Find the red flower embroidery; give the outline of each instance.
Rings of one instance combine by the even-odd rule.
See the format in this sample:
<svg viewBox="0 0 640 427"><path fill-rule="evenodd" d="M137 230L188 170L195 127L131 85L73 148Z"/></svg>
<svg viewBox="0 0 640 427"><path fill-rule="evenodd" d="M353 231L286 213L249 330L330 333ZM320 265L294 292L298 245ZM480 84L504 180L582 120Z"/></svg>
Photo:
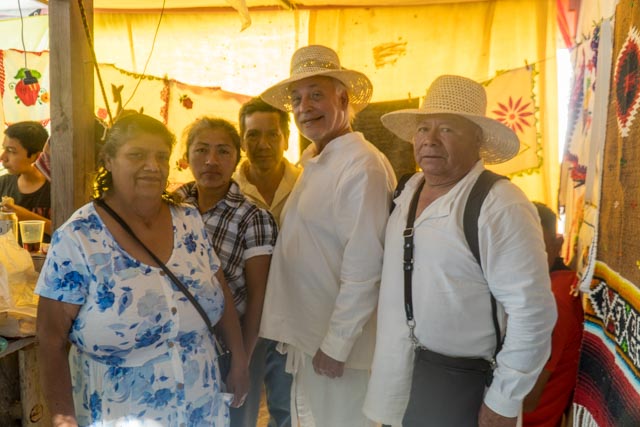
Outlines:
<svg viewBox="0 0 640 427"><path fill-rule="evenodd" d="M586 182L587 166L579 164L577 156L571 153L567 152L564 157L564 162L569 165L568 168L570 172L570 176L573 181L577 184L576 187L585 183Z"/></svg>
<svg viewBox="0 0 640 427"><path fill-rule="evenodd" d="M515 103L510 95L508 102L508 105L498 102L499 109L493 110L492 111L497 117L496 119L508 126L515 132L519 131L524 132L523 126L530 127L532 125L527 118L535 113L526 110L531 106L531 102L522 105L522 98L519 98Z"/></svg>
<svg viewBox="0 0 640 427"><path fill-rule="evenodd" d="M181 95L179 99L180 103L182 104L184 108L188 109L192 109L193 106L193 102L191 98L187 95Z"/></svg>
<svg viewBox="0 0 640 427"><path fill-rule="evenodd" d="M188 169L189 165L186 159L184 158L180 158L180 159L176 161L176 169L181 172L187 169Z"/></svg>
<svg viewBox="0 0 640 427"><path fill-rule="evenodd" d="M580 165L576 164L575 166L571 168L571 174L570 172L571 179L575 182L581 183L585 183L586 179L587 167L583 165Z"/></svg>

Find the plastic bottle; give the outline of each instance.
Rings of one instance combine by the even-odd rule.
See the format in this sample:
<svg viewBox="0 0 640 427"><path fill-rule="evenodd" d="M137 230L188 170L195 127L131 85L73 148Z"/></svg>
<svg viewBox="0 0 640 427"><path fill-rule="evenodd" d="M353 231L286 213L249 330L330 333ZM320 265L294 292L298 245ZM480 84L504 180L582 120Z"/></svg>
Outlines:
<svg viewBox="0 0 640 427"><path fill-rule="evenodd" d="M18 220L17 216L14 212L10 212L0 211L0 235L12 230L15 237L16 241L18 241Z"/></svg>

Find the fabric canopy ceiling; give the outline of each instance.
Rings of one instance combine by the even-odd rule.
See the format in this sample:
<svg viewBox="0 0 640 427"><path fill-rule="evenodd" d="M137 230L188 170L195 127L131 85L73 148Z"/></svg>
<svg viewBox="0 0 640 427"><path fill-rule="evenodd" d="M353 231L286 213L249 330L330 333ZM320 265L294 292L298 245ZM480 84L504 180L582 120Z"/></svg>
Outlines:
<svg viewBox="0 0 640 427"><path fill-rule="evenodd" d="M532 65L534 81L519 85L534 92L535 106L535 123L540 143L529 144L533 160L544 159L543 163L526 166L524 175L512 178L532 199L544 201L553 206L557 188L558 168L557 164L556 35L556 0L504 0L451 2L444 0L324 0L324 7L316 7L321 0L246 0L249 7L258 2L278 2L283 5L249 9L250 25L246 26L232 6L242 4L242 0L166 0L166 7L177 6L195 7L219 5L218 10L169 10L160 17L158 11L164 0L94 0L94 44L99 64L112 64L119 69L153 78L174 80L189 86L218 89L223 92L245 96L254 96L289 75L289 60L295 49L308 44L323 44L335 49L346 67L364 72L374 84L374 103L414 99L422 95L431 81L440 74L460 74L481 82L487 82L504 73ZM45 46L48 33L46 17L37 16L25 22L25 50L34 50L34 46ZM21 47L19 20L3 21L6 31L1 31L0 45L8 49ZM177 89L178 99L185 95L195 102L186 89ZM123 83L107 81L106 91ZM195 107L184 111L194 115L203 113ZM295 9L287 9L283 4L294 2ZM180 133L183 125L173 124L176 133ZM237 108L233 107L228 114L234 118ZM386 6L363 6L373 4L385 2ZM138 108L134 101L127 108ZM520 95L511 102L518 105ZM95 103L102 102L99 93ZM131 96L123 93L123 100ZM45 28L36 28L38 22Z"/></svg>
<svg viewBox="0 0 640 427"><path fill-rule="evenodd" d="M287 8L303 6L339 6L343 7L348 6L413 6L433 4L452 3L461 3L479 0L245 0L247 7L259 7L272 6ZM106 10L123 9L158 9L162 7L163 0L94 0L94 8ZM220 0L166 0L165 7L170 9L191 8L230 7L234 1Z"/></svg>

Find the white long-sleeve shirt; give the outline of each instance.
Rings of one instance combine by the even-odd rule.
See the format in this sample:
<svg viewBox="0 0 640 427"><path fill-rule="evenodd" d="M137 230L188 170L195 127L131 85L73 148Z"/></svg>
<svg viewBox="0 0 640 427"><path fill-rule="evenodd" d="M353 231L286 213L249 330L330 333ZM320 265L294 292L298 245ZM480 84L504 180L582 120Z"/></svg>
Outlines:
<svg viewBox="0 0 640 427"><path fill-rule="evenodd" d="M383 241L391 194L395 184L395 176L387 159L359 133L353 132L337 138L328 144L319 155L313 156L314 144L310 146L303 156L305 160L303 171L290 195L283 212L281 229L272 258L261 325L261 336L289 344L312 356L320 349L335 360L346 361L347 368L370 369L375 333L374 313L378 297L383 251Z"/></svg>
<svg viewBox="0 0 640 427"><path fill-rule="evenodd" d="M429 205L415 220L414 238L413 304L417 338L422 345L433 351L450 356L492 358L496 340L491 314L489 290L498 302L498 314L506 333L503 347L498 356L493 381L483 401L498 414L511 417L517 416L523 399L533 386L550 353L550 337L556 318L555 302L551 292L547 261L539 218L534 207L517 187L506 180L498 180L486 197L478 220L479 242L482 270L468 247L462 227L463 212L471 188L484 168L481 161L455 187ZM403 236L409 204L421 177L417 174L408 181L404 190L395 201L396 207L387 225L381 290L379 299L377 341L370 382L364 412L371 419L387 424L400 425L409 398L414 356L404 309Z"/></svg>

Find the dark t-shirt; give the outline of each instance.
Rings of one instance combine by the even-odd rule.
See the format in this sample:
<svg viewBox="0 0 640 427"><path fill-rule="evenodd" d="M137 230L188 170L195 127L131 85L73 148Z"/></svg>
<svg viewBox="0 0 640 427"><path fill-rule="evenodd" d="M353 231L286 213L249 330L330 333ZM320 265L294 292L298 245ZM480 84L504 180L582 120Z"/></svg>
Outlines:
<svg viewBox="0 0 640 427"><path fill-rule="evenodd" d="M0 196L8 196L14 198L14 204L22 207L48 219L51 219L51 193L50 182L46 181L39 189L32 193L28 194L24 194L19 191L17 183L18 175L5 175L0 177ZM44 241L49 242L50 236L45 234Z"/></svg>

